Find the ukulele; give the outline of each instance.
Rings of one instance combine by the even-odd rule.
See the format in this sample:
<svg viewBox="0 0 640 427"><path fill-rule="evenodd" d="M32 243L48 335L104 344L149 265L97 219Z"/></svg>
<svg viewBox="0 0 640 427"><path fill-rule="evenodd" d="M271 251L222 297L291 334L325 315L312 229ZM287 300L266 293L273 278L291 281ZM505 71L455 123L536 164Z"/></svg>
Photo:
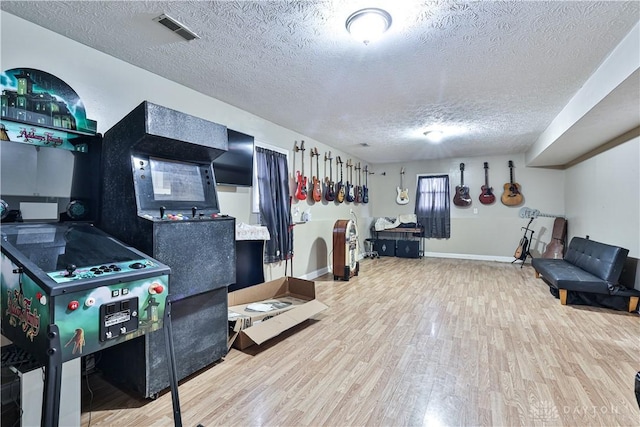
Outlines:
<svg viewBox="0 0 640 427"><path fill-rule="evenodd" d="M315 155L316 159L316 172L317 176L313 175L312 193L312 197L315 202L318 202L322 200L322 193L320 181L319 176L319 154L316 146L311 150L311 167L312 169L313 158Z"/></svg>
<svg viewBox="0 0 640 427"><path fill-rule="evenodd" d="M330 172L330 176L325 178L325 185L324 196L327 201L335 201L335 184L332 177L332 163L333 157L332 159L330 150L328 156L325 152L325 175L326 173L326 165L327 159L329 162Z"/></svg>
<svg viewBox="0 0 640 427"><path fill-rule="evenodd" d="M491 204L495 202L495 196L493 193L493 188L489 186L488 177L488 162L484 162L485 178L485 184L481 186L481 193L479 197L479 201L483 204L487 205Z"/></svg>
<svg viewBox="0 0 640 427"><path fill-rule="evenodd" d="M353 202L355 199L355 195L353 181L353 166L352 161L353 160L349 159L346 166L348 170L348 179L346 183L346 198L347 202ZM349 181L349 171L350 173L350 177L351 181Z"/></svg>
<svg viewBox="0 0 640 427"><path fill-rule="evenodd" d="M401 175L400 183L400 187L397 187L397 195L396 200L397 204L403 205L408 204L409 201L408 190L409 189L403 188L403 176L405 173L404 166L402 169L401 167L400 177Z"/></svg>
<svg viewBox="0 0 640 427"><path fill-rule="evenodd" d="M301 145L299 148L296 141L294 146L294 150L296 153L300 151L302 152L301 156L302 164L302 172L296 170L297 181L297 187L295 193L295 197L299 200L306 200L307 196L307 179L304 175L304 152L305 150L304 145L304 141L301 141Z"/></svg>
<svg viewBox="0 0 640 427"><path fill-rule="evenodd" d="M460 163L461 182L459 186L456 186L456 193L454 197L453 202L456 206L465 207L471 205L472 201L469 194L469 187L464 185L464 170L465 166L464 163Z"/></svg>
<svg viewBox="0 0 640 427"><path fill-rule="evenodd" d="M362 202L366 204L369 200L368 189L368 176L370 172L368 170L368 166L367 164L364 168L365 179L365 183L363 187L363 191Z"/></svg>
<svg viewBox="0 0 640 427"><path fill-rule="evenodd" d="M501 200L504 205L511 206L515 206L520 205L523 201L523 196L520 191L521 188L519 184L514 182L513 174L513 170L514 166L511 160L508 163L510 170L510 182L504 184L504 191L501 197Z"/></svg>
<svg viewBox="0 0 640 427"><path fill-rule="evenodd" d="M361 183L361 170L360 161L355 169L358 171L357 174L358 179L357 184L355 188L355 203L361 203L362 201L362 195L363 195Z"/></svg>
<svg viewBox="0 0 640 427"><path fill-rule="evenodd" d="M340 180L336 185L336 201L339 203L343 203L343 202L345 198L345 188L343 182L343 162L339 156L337 156L336 159L336 163L340 165Z"/></svg>
<svg viewBox="0 0 640 427"><path fill-rule="evenodd" d="M518 260L522 260L524 265L527 256L531 256L529 250L529 244L530 242L528 236L527 238L527 233L531 232L531 238L533 235L533 230L530 230L529 228L534 218L535 217L531 217L529 222L526 227L527 228L522 227L525 231L514 254L515 261Z"/></svg>

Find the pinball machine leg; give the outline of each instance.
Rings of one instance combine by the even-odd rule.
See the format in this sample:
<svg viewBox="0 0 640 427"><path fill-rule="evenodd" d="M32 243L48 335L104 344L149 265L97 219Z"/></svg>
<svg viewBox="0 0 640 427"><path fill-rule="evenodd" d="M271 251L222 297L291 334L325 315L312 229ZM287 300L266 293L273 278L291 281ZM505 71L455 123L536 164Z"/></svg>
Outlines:
<svg viewBox="0 0 640 427"><path fill-rule="evenodd" d="M180 401L179 403L178 383L175 359L175 354L173 344L173 338L171 322L171 302L169 298L167 298L165 304L165 319L164 317L163 327L165 335L165 347L167 358L170 387L172 399L174 423L175 427L182 427Z"/></svg>
<svg viewBox="0 0 640 427"><path fill-rule="evenodd" d="M54 324L49 324L47 331L48 344L47 354L48 358L44 376L44 390L42 411L41 424L42 427L58 427L59 422L60 404L60 399L62 380L62 364L60 340L58 327Z"/></svg>

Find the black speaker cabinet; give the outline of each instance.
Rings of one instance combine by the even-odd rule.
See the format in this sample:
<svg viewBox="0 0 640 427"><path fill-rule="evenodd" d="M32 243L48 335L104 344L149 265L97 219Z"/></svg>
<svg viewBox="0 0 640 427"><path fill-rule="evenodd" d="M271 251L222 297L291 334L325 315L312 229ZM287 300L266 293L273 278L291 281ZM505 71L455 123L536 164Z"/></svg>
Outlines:
<svg viewBox="0 0 640 427"><path fill-rule="evenodd" d="M419 241L415 240L397 240L396 257L413 258L419 258L420 255L419 250Z"/></svg>
<svg viewBox="0 0 640 427"><path fill-rule="evenodd" d="M374 250L377 251L380 256L395 256L396 252L396 240L378 239L374 242Z"/></svg>

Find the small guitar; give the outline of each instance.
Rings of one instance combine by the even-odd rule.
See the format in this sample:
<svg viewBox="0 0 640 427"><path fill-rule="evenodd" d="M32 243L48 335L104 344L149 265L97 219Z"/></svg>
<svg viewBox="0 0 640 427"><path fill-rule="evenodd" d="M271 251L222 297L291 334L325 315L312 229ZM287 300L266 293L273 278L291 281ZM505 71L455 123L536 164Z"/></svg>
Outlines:
<svg viewBox="0 0 640 427"><path fill-rule="evenodd" d="M332 177L332 162L333 158L331 156L331 151L329 151L328 156L325 152L325 175L326 173L326 164L327 160L329 161L330 173L329 177L325 177L325 187L324 194L325 200L330 201L335 201L335 184Z"/></svg>
<svg viewBox="0 0 640 427"><path fill-rule="evenodd" d="M336 163L340 165L340 180L336 185L336 201L339 203L343 203L345 198L345 188L343 182L343 162L339 156L337 156L336 159Z"/></svg>
<svg viewBox="0 0 640 427"><path fill-rule="evenodd" d="M368 170L368 166L367 164L364 168L365 179L365 183L363 187L363 193L362 202L366 204L369 200L368 180L368 176L370 173Z"/></svg>
<svg viewBox="0 0 640 427"><path fill-rule="evenodd" d="M353 166L352 161L353 160L349 159L346 166L348 170L348 179L346 183L346 198L347 202L353 202L355 199L355 194L353 182ZM349 178L349 174L350 172L350 176Z"/></svg>
<svg viewBox="0 0 640 427"><path fill-rule="evenodd" d="M312 193L312 197L315 202L318 202L322 200L322 191L319 176L319 154L316 146L311 151L311 167L312 169L313 158L315 155L316 159L316 175L313 175Z"/></svg>
<svg viewBox="0 0 640 427"><path fill-rule="evenodd" d="M297 185L295 193L295 197L299 200L307 200L307 177L304 176L304 152L305 150L304 145L304 141L301 141L301 145L299 148L296 141L294 146L294 150L296 153L301 151L302 168L302 172L296 170L296 174L297 178L296 181Z"/></svg>
<svg viewBox="0 0 640 427"><path fill-rule="evenodd" d="M362 201L362 195L363 195L361 183L361 170L360 161L357 166L356 165L355 170L357 170L357 178L358 176L357 184L355 187L355 203L361 203Z"/></svg>
<svg viewBox="0 0 640 427"><path fill-rule="evenodd" d="M508 163L510 171L510 182L504 184L504 191L501 197L501 200L504 205L511 206L515 206L520 205L523 201L523 196L521 192L521 187L519 183L514 182L513 173L513 167L514 169L513 161L510 160Z"/></svg>
<svg viewBox="0 0 640 427"><path fill-rule="evenodd" d="M481 186L481 193L479 197L479 201L483 204L487 205L491 204L495 202L495 196L493 193L493 188L489 186L488 177L488 168L489 170L488 162L484 162L485 178L485 184Z"/></svg>
<svg viewBox="0 0 640 427"><path fill-rule="evenodd" d="M532 217L524 230L524 234L520 241L518 246L514 254L515 259L524 261L529 254L530 256L529 249L529 240L526 234L532 231L529 228L534 218Z"/></svg>
<svg viewBox="0 0 640 427"><path fill-rule="evenodd" d="M464 170L465 166L464 163L460 163L461 182L459 186L456 186L456 193L454 197L453 202L456 206L466 207L472 204L472 200L469 194L469 187L464 185Z"/></svg>
<svg viewBox="0 0 640 427"><path fill-rule="evenodd" d="M397 195L396 200L397 204L404 205L409 203L408 189L407 188L403 188L403 176L405 172L404 166L401 170L400 174L401 178L400 181L400 185L397 189Z"/></svg>

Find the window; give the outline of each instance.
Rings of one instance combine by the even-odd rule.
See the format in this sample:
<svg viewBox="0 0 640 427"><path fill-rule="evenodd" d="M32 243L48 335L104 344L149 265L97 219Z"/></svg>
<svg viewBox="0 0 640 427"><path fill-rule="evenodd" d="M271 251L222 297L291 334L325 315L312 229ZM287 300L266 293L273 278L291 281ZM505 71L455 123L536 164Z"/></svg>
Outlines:
<svg viewBox="0 0 640 427"><path fill-rule="evenodd" d="M415 213L417 217L417 221L424 227L424 237L429 238L450 238L450 200L449 179L448 175L419 175L417 185L416 196Z"/></svg>

